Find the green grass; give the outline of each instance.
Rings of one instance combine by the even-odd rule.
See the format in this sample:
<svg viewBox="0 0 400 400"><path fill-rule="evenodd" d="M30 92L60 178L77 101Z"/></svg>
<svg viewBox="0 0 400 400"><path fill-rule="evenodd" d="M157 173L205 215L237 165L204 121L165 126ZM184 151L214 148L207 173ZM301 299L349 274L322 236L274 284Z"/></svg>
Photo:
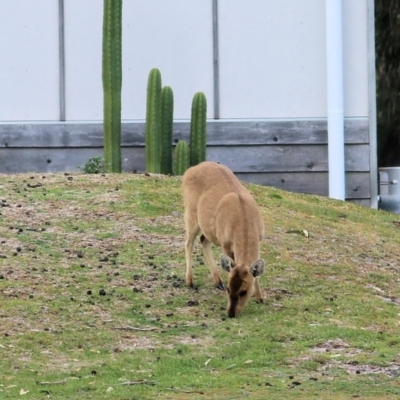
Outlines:
<svg viewBox="0 0 400 400"><path fill-rule="evenodd" d="M214 288L199 245L194 254L196 292L185 287L183 212L179 178L139 175L27 174L0 176L0 320L0 398L59 399L254 399L396 399L400 394L399 318L400 312L399 258L400 216L315 196L292 194L272 188L248 185L261 208L266 227L266 237L260 250L268 268L260 280L266 302L260 305L251 300L237 319L226 317L226 295Z"/></svg>

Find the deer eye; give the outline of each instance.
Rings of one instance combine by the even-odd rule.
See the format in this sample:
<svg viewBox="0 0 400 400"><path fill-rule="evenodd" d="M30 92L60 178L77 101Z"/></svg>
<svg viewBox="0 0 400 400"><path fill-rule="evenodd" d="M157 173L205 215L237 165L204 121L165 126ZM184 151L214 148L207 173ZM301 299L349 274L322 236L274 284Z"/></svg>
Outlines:
<svg viewBox="0 0 400 400"><path fill-rule="evenodd" d="M244 290L240 292L239 295L241 297L242 297L246 296L247 292L247 290Z"/></svg>

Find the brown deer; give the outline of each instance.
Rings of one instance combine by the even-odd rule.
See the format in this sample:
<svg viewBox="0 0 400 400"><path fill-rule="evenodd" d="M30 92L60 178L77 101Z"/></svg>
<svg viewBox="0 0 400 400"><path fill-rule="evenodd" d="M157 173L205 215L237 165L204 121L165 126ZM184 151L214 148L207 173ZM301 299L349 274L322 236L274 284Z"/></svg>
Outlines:
<svg viewBox="0 0 400 400"><path fill-rule="evenodd" d="M224 286L221 280L211 249L211 243L220 246L222 250L221 259L221 267L229 273L227 290L228 296L228 307L227 312L229 317L235 317L254 293L257 301L262 302L262 298L258 278L264 272L264 261L260 259L260 242L264 236L264 225L259 207L249 192L240 182L229 168L213 162L204 162L196 166L189 168L183 176L182 187L185 212L184 217L186 232L185 250L186 266L186 282L188 286L193 287L192 256L194 241L201 230L200 240L206 260L215 283L219 289L224 290Z"/></svg>

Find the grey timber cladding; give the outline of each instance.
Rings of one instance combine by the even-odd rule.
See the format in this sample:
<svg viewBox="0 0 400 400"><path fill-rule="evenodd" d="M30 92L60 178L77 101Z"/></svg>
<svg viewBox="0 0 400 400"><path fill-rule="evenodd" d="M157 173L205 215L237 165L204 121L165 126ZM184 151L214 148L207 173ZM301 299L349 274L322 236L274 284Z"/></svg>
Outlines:
<svg viewBox="0 0 400 400"><path fill-rule="evenodd" d="M294 120L280 121L276 120L228 121L209 121L207 137L207 159L228 165L242 180L281 188L290 191L328 196L327 127L326 120ZM39 123L37 124L0 124L0 173L77 171L91 157L102 154L103 138L102 123ZM370 159L368 119L345 119L346 199L369 205L370 195ZM128 122L122 124L122 146L123 168L125 172L143 172L145 168L144 143L144 123L134 123ZM182 139L189 140L189 122L174 122L174 143Z"/></svg>

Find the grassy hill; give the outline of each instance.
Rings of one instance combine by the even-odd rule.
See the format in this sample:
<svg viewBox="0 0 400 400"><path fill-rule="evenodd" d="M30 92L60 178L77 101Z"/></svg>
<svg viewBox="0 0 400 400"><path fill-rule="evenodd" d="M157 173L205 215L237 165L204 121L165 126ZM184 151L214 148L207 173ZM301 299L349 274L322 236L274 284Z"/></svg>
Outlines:
<svg viewBox="0 0 400 400"><path fill-rule="evenodd" d="M396 399L400 394L400 373L399 334L400 312L399 264L400 216L314 196L298 195L255 185L248 186L261 207L266 226L266 237L261 248L267 267L261 281L266 303L260 305L251 300L237 319L226 317L226 294L214 288L200 245L196 245L194 275L198 290L186 289L183 247L184 233L179 178L141 175L28 174L0 176L0 398L59 399L244 399L347 399L351 398Z"/></svg>

